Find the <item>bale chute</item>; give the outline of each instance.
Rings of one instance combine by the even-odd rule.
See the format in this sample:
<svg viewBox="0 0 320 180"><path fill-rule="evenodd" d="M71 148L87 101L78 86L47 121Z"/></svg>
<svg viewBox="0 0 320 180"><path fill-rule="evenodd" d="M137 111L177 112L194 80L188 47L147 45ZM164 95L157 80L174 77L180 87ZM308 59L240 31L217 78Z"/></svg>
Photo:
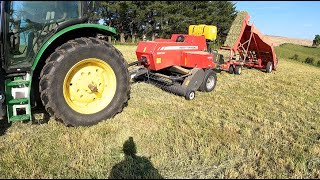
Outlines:
<svg viewBox="0 0 320 180"><path fill-rule="evenodd" d="M220 48L219 53L223 55L225 62L227 63L221 66L224 69L229 69L229 65L234 65L247 66L259 68L267 68L268 63L272 65L272 69L275 70L278 64L277 59L272 43L268 42L257 28L255 28L253 24L249 24L249 19L250 17L248 13L243 11L238 13L238 14L230 28L224 45Z"/></svg>

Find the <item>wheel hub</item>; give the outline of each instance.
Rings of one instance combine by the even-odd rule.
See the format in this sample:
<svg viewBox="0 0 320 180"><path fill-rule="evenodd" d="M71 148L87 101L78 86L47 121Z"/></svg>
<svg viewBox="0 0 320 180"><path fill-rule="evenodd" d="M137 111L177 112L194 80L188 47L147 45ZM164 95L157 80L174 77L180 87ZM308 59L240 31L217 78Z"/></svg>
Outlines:
<svg viewBox="0 0 320 180"><path fill-rule="evenodd" d="M211 89L215 84L215 80L214 76L210 76L210 78L209 76L206 83L207 89Z"/></svg>
<svg viewBox="0 0 320 180"><path fill-rule="evenodd" d="M116 77L114 72L110 66L105 62L101 60L93 58L89 58L81 61L76 64L70 69L65 78L63 87L63 91L64 97L68 105L74 110L80 113L87 114L95 113L105 108L111 101L115 93L116 87Z"/></svg>
<svg viewBox="0 0 320 180"><path fill-rule="evenodd" d="M194 99L195 95L194 91L193 93L192 91L189 95L189 99L191 100Z"/></svg>
<svg viewBox="0 0 320 180"><path fill-rule="evenodd" d="M89 83L88 88L92 91L90 92L94 93L98 92L98 89L96 85L90 84Z"/></svg>

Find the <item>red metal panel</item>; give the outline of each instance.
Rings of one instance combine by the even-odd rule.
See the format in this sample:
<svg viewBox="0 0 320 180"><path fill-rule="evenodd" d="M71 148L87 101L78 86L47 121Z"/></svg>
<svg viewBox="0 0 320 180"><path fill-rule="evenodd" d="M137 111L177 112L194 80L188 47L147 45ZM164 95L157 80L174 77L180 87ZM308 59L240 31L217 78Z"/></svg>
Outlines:
<svg viewBox="0 0 320 180"><path fill-rule="evenodd" d="M145 57L147 60L147 65L145 65L149 68L154 69L154 63L150 63L153 62L153 53L157 45L157 43L153 42L146 42L140 41L138 44L136 51L136 55L138 60L142 59L142 57Z"/></svg>
<svg viewBox="0 0 320 180"><path fill-rule="evenodd" d="M216 63L214 63L213 54L211 54L207 52L201 51L185 51L187 52L183 52L182 58L180 64L181 66L191 68L195 68L193 67L200 68L212 68L216 67Z"/></svg>
<svg viewBox="0 0 320 180"><path fill-rule="evenodd" d="M184 35L184 42L175 42L178 36L183 34L173 34L171 38L167 40L163 39L156 39L155 41L139 42L136 52L137 58L140 59L143 57L147 57L147 63L146 67L151 70L159 70L175 65L181 66L182 58L182 53L186 51L190 52L193 51L202 51L207 50L206 40L205 40L204 36L194 36ZM200 61L203 59L207 60L208 57L204 58L200 57Z"/></svg>

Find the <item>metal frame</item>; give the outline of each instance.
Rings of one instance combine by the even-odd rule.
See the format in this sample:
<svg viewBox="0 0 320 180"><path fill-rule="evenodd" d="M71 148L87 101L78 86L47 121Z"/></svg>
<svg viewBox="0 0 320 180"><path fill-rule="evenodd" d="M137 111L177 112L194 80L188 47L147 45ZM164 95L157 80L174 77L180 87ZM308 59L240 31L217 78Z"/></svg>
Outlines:
<svg viewBox="0 0 320 180"><path fill-rule="evenodd" d="M240 34L238 38L234 43L233 47L222 46L220 49L223 50L230 50L230 59L229 59L224 63L226 64L221 64L220 67L222 70L226 70L228 71L230 66L238 66L236 65L245 66L259 68L265 68L267 64L263 62L266 62L271 61L276 62L276 56L272 46L273 45L266 42L261 38L261 41L266 44L266 45L271 47L271 51L266 51L266 54L262 53L261 49L259 49L259 44L257 44L262 42L257 42L255 36L262 37L261 33L256 29L254 29L253 23L250 25L248 24L249 16L248 14L241 23L242 27ZM232 59L235 55L237 51L242 58L241 60L234 60ZM243 37L245 32L250 32L250 34L249 39L242 39L245 37ZM252 46L252 41L253 39L254 47L252 47ZM242 43L240 42L244 40L246 40ZM244 30L248 29L248 31Z"/></svg>

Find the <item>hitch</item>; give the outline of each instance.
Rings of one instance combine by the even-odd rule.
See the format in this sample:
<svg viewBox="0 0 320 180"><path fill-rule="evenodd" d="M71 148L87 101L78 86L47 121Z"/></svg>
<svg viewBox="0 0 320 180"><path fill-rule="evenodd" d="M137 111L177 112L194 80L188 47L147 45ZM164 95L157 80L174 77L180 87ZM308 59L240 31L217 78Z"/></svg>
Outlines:
<svg viewBox="0 0 320 180"><path fill-rule="evenodd" d="M148 69L143 66L138 66L139 64L142 65L140 64L145 64L147 63L147 59L144 57L143 57L139 60L128 64L128 69L133 66L137 65L137 68L131 69L129 71L130 79L133 79L137 77L148 73L149 71Z"/></svg>
<svg viewBox="0 0 320 180"><path fill-rule="evenodd" d="M129 67L140 64L146 64L147 63L147 59L144 57L143 57L139 60L128 64L128 68Z"/></svg>

